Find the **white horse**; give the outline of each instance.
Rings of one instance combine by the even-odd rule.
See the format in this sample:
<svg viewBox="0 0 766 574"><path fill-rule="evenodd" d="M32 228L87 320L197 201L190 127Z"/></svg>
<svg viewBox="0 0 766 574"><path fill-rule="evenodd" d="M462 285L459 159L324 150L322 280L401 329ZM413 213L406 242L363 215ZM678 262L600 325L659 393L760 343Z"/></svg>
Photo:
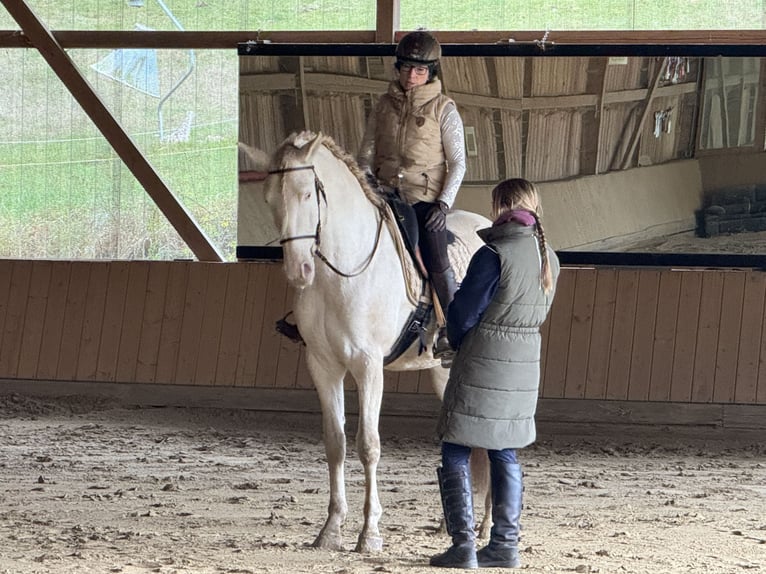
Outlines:
<svg viewBox="0 0 766 574"><path fill-rule="evenodd" d="M346 450L344 403L344 376L351 372L358 388L359 420L356 444L365 475L364 524L355 547L358 552L381 551L383 543L378 525L382 510L378 495L376 475L381 450L378 427L383 389L384 362L415 309L394 235L388 228L385 201L371 190L355 161L326 135L304 132L290 136L273 155L266 184L266 199L280 232L284 253L284 269L289 283L297 289L293 312L306 346L306 362L320 398L323 418L323 433L330 480L330 498L327 519L313 546L336 550L342 549L341 528L347 513L344 473ZM464 211L452 211L448 216L448 227L457 237L449 249L458 277L462 277L472 254L482 243L475 231L491 223L484 217ZM431 369L434 390L441 400L448 373L430 353L436 328L432 319L427 331L427 350L419 355L417 343L385 368L396 370Z"/></svg>

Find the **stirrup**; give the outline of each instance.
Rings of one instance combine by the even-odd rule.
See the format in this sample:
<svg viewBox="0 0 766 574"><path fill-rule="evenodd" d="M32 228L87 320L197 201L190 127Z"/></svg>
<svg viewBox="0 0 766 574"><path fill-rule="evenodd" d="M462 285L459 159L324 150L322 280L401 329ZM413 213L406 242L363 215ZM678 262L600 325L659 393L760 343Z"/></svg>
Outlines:
<svg viewBox="0 0 766 574"><path fill-rule="evenodd" d="M455 353L448 341L446 334L441 334L434 345L432 351L434 358L441 360L441 366L444 368L450 368L454 359Z"/></svg>

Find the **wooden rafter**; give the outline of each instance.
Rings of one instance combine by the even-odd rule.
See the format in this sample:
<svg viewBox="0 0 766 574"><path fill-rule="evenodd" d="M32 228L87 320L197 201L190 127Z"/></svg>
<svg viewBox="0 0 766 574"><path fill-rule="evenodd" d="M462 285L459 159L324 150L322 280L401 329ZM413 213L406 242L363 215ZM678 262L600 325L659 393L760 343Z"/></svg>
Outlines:
<svg viewBox="0 0 766 574"><path fill-rule="evenodd" d="M17 22L30 42L40 53L126 165L199 260L221 262L223 258L190 215L178 201L129 136L115 119L52 33L23 0L0 0L10 14Z"/></svg>
<svg viewBox="0 0 766 574"><path fill-rule="evenodd" d="M407 32L394 30L398 23L398 11L391 9L387 18L381 11L378 15L379 30L329 31L141 31L58 30L52 33L58 43L64 48L129 48L234 49L241 43L258 40L280 43L312 44L323 43L341 43L358 44L391 43ZM614 45L627 44L668 45L766 45L766 30L695 30L691 31L565 31L551 32L547 39L558 44L585 44ZM511 39L517 42L532 42L543 37L545 31L433 31L441 42L460 44L493 44ZM20 48L32 46L32 40L23 30L0 30L0 48ZM389 39L381 21L396 17L387 28L393 29L393 40ZM379 4L388 4L388 0L379 0Z"/></svg>

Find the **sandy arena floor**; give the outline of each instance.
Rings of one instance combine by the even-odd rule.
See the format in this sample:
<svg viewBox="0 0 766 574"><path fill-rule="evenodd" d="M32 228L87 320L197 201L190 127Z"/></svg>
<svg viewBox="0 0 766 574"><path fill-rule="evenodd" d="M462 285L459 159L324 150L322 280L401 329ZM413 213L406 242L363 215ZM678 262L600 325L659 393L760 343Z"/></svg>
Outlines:
<svg viewBox="0 0 766 574"><path fill-rule="evenodd" d="M350 510L345 533L346 552L319 551L309 547L324 520L328 493L319 417L226 410L170 408L126 408L75 396L54 400L5 394L0 401L0 573L257 573L430 573L429 556L447 547L447 537L437 531L441 511L434 471L438 458L432 420L382 419L383 454L379 476L384 515L381 523L385 546L382 554L365 556L352 551L361 521L362 473L351 444L347 473ZM569 428L542 428L539 443L521 452L526 486L522 549L524 572L629 573L709 573L766 572L766 441L761 433L741 433L733 437L714 430L653 428Z"/></svg>

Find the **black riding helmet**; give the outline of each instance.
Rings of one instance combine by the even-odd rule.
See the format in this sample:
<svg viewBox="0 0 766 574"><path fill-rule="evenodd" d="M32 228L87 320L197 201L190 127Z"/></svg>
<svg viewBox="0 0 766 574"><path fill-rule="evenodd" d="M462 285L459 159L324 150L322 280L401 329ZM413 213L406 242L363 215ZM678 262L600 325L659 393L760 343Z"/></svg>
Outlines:
<svg viewBox="0 0 766 574"><path fill-rule="evenodd" d="M430 33L423 31L416 31L407 34L402 38L397 46L395 54L396 58L395 69L399 70L403 64L407 64L415 66L427 66L429 70L429 77L428 82L432 81L439 71L439 61L441 57L441 47L439 43Z"/></svg>

